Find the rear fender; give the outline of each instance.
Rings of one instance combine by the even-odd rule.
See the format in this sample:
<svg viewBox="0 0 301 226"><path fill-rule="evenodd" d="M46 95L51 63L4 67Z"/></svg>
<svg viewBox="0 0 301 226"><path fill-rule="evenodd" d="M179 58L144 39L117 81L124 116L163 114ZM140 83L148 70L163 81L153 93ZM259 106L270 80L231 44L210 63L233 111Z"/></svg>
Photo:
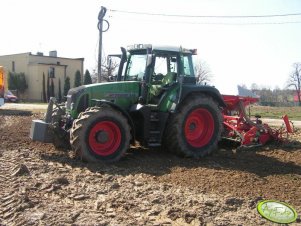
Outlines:
<svg viewBox="0 0 301 226"><path fill-rule="evenodd" d="M220 93L215 87L209 86L205 86L187 85L183 85L182 92L180 99L180 103L181 103L187 98L192 95L205 94L212 97L219 105L221 107L226 107L226 105L221 94ZM178 108L179 104L177 107Z"/></svg>

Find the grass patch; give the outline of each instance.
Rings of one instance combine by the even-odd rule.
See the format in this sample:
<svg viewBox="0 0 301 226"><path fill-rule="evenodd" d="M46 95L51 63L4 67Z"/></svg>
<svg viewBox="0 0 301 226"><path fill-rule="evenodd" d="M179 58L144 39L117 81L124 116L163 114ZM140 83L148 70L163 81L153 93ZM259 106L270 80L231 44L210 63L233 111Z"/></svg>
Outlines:
<svg viewBox="0 0 301 226"><path fill-rule="evenodd" d="M261 115L262 118L266 118L279 119L284 115L287 114L290 120L301 120L301 107L275 107L265 106L251 105L250 108L251 116L255 116L256 114ZM246 111L248 114L249 110L249 106L246 107Z"/></svg>

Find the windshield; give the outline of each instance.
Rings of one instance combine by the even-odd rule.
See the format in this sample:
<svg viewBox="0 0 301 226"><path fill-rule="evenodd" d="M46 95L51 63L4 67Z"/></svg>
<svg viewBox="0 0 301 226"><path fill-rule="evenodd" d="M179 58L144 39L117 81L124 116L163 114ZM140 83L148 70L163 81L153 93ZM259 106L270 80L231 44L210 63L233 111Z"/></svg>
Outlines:
<svg viewBox="0 0 301 226"><path fill-rule="evenodd" d="M144 78L145 70L146 66L147 56L146 54L141 54L139 55L131 55L130 59L129 60L126 75L126 80L129 81L142 81Z"/></svg>

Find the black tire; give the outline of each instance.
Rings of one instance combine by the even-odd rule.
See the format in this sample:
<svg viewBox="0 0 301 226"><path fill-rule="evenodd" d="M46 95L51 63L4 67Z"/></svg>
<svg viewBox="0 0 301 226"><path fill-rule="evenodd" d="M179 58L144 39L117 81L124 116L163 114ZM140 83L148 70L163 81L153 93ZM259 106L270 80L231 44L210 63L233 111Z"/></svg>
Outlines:
<svg viewBox="0 0 301 226"><path fill-rule="evenodd" d="M209 96L201 94L196 94L185 99L185 102L180 106L178 111L173 115L171 117L165 131L164 141L164 146L170 151L182 156L198 158L209 154L217 148L218 143L221 138L221 134L223 129L222 120L222 114L216 102Z"/></svg>
<svg viewBox="0 0 301 226"><path fill-rule="evenodd" d="M55 128L53 131L53 144L55 148L63 150L67 150L71 148L69 138L69 133L66 131L60 128Z"/></svg>
<svg viewBox="0 0 301 226"><path fill-rule="evenodd" d="M61 127L62 119L62 115L65 115L65 112L57 108L55 108L52 112L51 122L53 126L53 131L52 129L53 137L53 144L56 148L66 150L71 148L70 143L70 139L69 132L68 132L62 128Z"/></svg>
<svg viewBox="0 0 301 226"><path fill-rule="evenodd" d="M80 113L77 119L74 120L70 133L70 143L76 154L79 157L84 161L91 162L117 162L125 153L129 149L129 145L131 137L130 130L127 119L119 112L109 107L92 107L94 108L89 108L84 112Z"/></svg>

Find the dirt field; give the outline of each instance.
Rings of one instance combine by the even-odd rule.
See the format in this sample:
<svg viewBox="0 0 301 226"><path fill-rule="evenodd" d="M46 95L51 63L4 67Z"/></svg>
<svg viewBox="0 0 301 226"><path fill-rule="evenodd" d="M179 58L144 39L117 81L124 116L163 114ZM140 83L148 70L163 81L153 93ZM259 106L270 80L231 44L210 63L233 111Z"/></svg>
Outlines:
<svg viewBox="0 0 301 226"><path fill-rule="evenodd" d="M32 114L28 112L1 110L0 115L0 204L0 225L160 225L272 225L257 213L256 205L260 199L274 199L287 202L293 206L300 215L301 211L301 135L300 130L291 138L289 143L280 145L274 144L251 150L245 150L238 152L234 149L222 147L213 155L200 160L180 158L159 149L146 150L141 148L132 148L124 158L118 163L109 165L101 164L87 164L75 159L72 152L64 152L55 149L52 145L33 142L29 139L29 130L32 118L40 118L41 114ZM293 225L301 224L300 218Z"/></svg>

